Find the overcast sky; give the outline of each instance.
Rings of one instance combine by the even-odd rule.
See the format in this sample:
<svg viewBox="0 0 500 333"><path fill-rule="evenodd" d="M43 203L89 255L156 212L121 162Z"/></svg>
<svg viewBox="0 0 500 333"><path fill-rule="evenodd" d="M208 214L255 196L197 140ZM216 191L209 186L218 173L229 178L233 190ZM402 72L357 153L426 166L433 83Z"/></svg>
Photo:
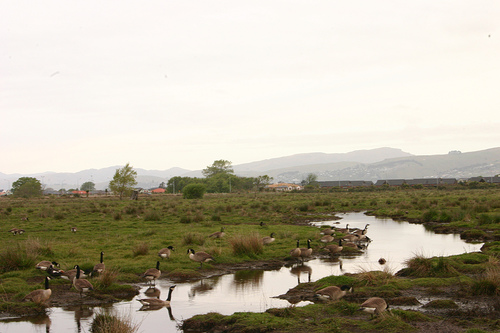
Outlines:
<svg viewBox="0 0 500 333"><path fill-rule="evenodd" d="M413 1L295 1L291 0L235 1L49 1L0 0L0 173L73 172L85 169L130 164L137 168L164 170L173 167L201 169L219 159L230 160L233 165L294 154L312 152L337 153L382 147L398 148L413 154L446 154L449 150L476 151L500 146L500 1L427 0Z"/></svg>

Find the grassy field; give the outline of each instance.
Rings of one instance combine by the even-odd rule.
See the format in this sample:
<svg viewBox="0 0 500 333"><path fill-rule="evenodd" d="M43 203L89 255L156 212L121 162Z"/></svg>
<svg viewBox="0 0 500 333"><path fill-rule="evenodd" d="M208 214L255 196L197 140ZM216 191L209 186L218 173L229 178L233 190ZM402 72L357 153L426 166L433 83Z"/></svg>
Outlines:
<svg viewBox="0 0 500 333"><path fill-rule="evenodd" d="M465 237L489 241L486 251L490 255L498 255L500 247L500 188L470 190L457 187L451 189L393 189L361 192L339 191L328 193L253 193L206 195L204 199L188 200L173 195L141 196L138 201L120 200L115 197L48 197L33 199L0 198L0 241L2 245L0 252L0 294L5 302L20 300L30 290L41 287L39 282L44 273L34 269L34 265L41 260L57 261L63 269L71 269L76 264L89 271L99 260L100 251L104 251L104 262L108 270L113 271L115 282L141 282L140 274L160 261L160 269L166 274L197 275L199 264L191 261L186 254L188 248L210 252L216 259L216 263L232 264L253 260L285 259L297 240L319 239L318 230L307 225L310 221L330 219L338 212L367 211L371 214L427 223L428 228L459 232ZM161 260L157 255L158 249L173 245L176 249L169 260ZM261 246L258 239L275 232L276 240L272 246ZM226 235L222 240L207 238L209 234L220 230L224 225ZM24 229L25 233L14 236L8 231L12 228ZM72 227L77 228L77 232L71 232ZM206 264L203 269L213 266Z"/></svg>

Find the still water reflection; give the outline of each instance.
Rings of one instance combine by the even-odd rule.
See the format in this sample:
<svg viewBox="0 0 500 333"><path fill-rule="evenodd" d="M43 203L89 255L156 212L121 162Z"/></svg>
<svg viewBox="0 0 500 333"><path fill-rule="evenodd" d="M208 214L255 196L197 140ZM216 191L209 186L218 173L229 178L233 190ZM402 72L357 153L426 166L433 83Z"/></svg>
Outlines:
<svg viewBox="0 0 500 333"><path fill-rule="evenodd" d="M470 244L463 241L456 235L442 235L429 232L422 226L386 219L379 219L358 213L341 214L342 220L316 223L317 228L323 225L332 225L340 222L340 227L364 228L369 222L368 235L373 241L365 252L358 256L350 256L342 255L338 258L317 259L306 262L303 266L295 265L269 271L258 270L244 271L194 282L178 283L173 293L171 307L142 312L140 303L136 300L114 304L110 309L119 314L132 317L133 322L140 325L140 333L159 328L166 332L179 331L176 325L183 320L198 314L217 312L224 314L246 311L260 312L272 307L283 307L291 304L287 301L278 299L274 297L285 293L299 283L314 281L329 275L339 275L349 272L358 272L362 270L380 270L384 268L377 261L382 257L387 260L386 266L394 272L404 267L404 261L417 254L428 256L443 256L478 251L482 244ZM104 309L81 306L67 308L52 308L48 316L20 320L0 321L0 332L89 332L89 327L95 313ZM168 289L172 283L167 280L157 281L156 288L142 288L140 296L157 295L164 300L168 294ZM308 304L299 301L298 305Z"/></svg>

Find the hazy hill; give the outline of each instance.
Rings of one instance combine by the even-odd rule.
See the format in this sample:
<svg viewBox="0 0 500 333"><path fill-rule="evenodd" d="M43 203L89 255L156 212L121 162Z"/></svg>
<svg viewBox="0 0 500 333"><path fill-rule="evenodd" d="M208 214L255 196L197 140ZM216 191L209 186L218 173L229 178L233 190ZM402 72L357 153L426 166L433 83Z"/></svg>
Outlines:
<svg viewBox="0 0 500 333"><path fill-rule="evenodd" d="M418 178L433 178L437 177L456 178L467 178L475 176L492 176L500 173L500 147L480 151L464 153L452 153L441 155L431 155L391 158L373 163L361 163L351 162L320 164L269 170L264 173L274 177L274 181L301 181L310 173L316 174L319 180L370 180L375 181L379 179ZM252 171L244 174L251 175Z"/></svg>
<svg viewBox="0 0 500 333"><path fill-rule="evenodd" d="M370 180L375 181L379 179L448 177L453 178L467 178L475 176L491 176L500 174L500 148L493 148L481 151L462 153L456 152L440 155L428 155L414 156L399 149L389 148L381 148L369 150L360 150L342 154L308 153L281 157L232 166L238 176L249 176L268 175L274 178L274 181L299 182L304 179L310 173L316 174L319 180ZM38 178L44 185L57 190L61 188L75 188L87 181L93 181L98 189L106 189L116 170L122 166L114 166L109 168L84 170L76 173L59 173L49 172L23 175L19 174L6 174L0 173L0 189L10 188L11 183L23 176ZM165 170L147 170L139 168L134 168L138 174L138 187L153 188L175 176L201 177L201 170L191 171L180 168L172 168Z"/></svg>

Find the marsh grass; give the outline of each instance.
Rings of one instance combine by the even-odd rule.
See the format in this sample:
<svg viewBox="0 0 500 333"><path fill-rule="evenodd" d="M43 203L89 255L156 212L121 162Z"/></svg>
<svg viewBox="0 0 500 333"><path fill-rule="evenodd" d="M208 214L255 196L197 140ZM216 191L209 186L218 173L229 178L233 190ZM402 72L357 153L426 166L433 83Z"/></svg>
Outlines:
<svg viewBox="0 0 500 333"><path fill-rule="evenodd" d="M97 289L104 289L109 288L112 284L117 282L120 271L116 268L107 268L103 273L99 274L99 275L95 281L96 281L94 284Z"/></svg>
<svg viewBox="0 0 500 333"><path fill-rule="evenodd" d="M144 242L140 242L142 243L137 244L132 248L132 252L134 257L140 256L144 256L148 254L149 252L149 247L148 243Z"/></svg>
<svg viewBox="0 0 500 333"><path fill-rule="evenodd" d="M231 237L228 241L232 250L232 253L237 256L243 256L254 257L260 254L262 254L263 250L263 245L261 241L261 236L257 233L253 233L246 235L238 235Z"/></svg>
<svg viewBox="0 0 500 333"><path fill-rule="evenodd" d="M183 245L196 245L203 246L206 240L206 236L202 235L201 233L195 232L187 232L183 237Z"/></svg>
<svg viewBox="0 0 500 333"><path fill-rule="evenodd" d="M134 324L130 316L109 314L104 312L99 312L95 317L92 323L90 328L90 332L95 333L133 333L138 332L140 324Z"/></svg>
<svg viewBox="0 0 500 333"><path fill-rule="evenodd" d="M20 244L14 244L16 245L5 247L0 253L0 272L6 272L31 268L36 264L37 252L32 249L28 249Z"/></svg>
<svg viewBox="0 0 500 333"><path fill-rule="evenodd" d="M455 268L454 269L450 262L450 259L442 257L427 258L420 254L416 254L415 256L407 260L404 264L408 267L405 270L405 275L416 277L445 277L456 276L458 273Z"/></svg>

